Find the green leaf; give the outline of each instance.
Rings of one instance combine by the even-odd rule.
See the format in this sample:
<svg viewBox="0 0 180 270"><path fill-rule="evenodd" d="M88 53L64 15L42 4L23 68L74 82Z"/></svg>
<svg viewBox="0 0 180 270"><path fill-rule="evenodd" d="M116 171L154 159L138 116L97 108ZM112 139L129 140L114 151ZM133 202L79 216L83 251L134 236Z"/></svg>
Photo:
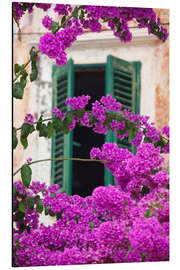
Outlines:
<svg viewBox="0 0 180 270"><path fill-rule="evenodd" d="M21 70L21 75L24 80L26 80L26 79L28 75L28 74L24 68L22 69Z"/></svg>
<svg viewBox="0 0 180 270"><path fill-rule="evenodd" d="M36 126L36 130L40 131L39 132L39 136L42 137L47 137L48 135L48 130L49 130L47 125L42 123L42 116L41 116L38 121Z"/></svg>
<svg viewBox="0 0 180 270"><path fill-rule="evenodd" d="M13 149L15 149L18 143L18 140L16 135L17 133L16 128L13 127Z"/></svg>
<svg viewBox="0 0 180 270"><path fill-rule="evenodd" d="M41 199L39 198L36 204L36 210L38 213L42 213L43 211L43 204Z"/></svg>
<svg viewBox="0 0 180 270"><path fill-rule="evenodd" d="M23 213L27 212L26 211L26 203L25 199L23 199L19 202L18 206L18 210Z"/></svg>
<svg viewBox="0 0 180 270"><path fill-rule="evenodd" d="M45 215L48 215L49 214L50 206L48 204L45 208Z"/></svg>
<svg viewBox="0 0 180 270"><path fill-rule="evenodd" d="M53 34L55 34L59 26L59 24L58 23L53 21L51 25L51 29Z"/></svg>
<svg viewBox="0 0 180 270"><path fill-rule="evenodd" d="M24 94L24 89L21 83L19 82L17 82L13 84L13 97L17 98L18 99L22 99Z"/></svg>
<svg viewBox="0 0 180 270"><path fill-rule="evenodd" d="M21 133L20 140L25 150L27 148L28 144L27 138L29 134L33 132L35 129L35 127L34 126L27 123L23 123L22 127L21 128Z"/></svg>
<svg viewBox="0 0 180 270"><path fill-rule="evenodd" d="M21 71L21 66L20 65L16 63L14 66L14 68L15 74L19 73L20 69Z"/></svg>
<svg viewBox="0 0 180 270"><path fill-rule="evenodd" d="M50 210L49 213L50 216L54 217L55 215L55 213L54 212Z"/></svg>
<svg viewBox="0 0 180 270"><path fill-rule="evenodd" d="M83 19L85 14L83 9L82 8L79 18L80 20Z"/></svg>
<svg viewBox="0 0 180 270"><path fill-rule="evenodd" d="M170 168L169 165L166 169L168 174L170 174Z"/></svg>
<svg viewBox="0 0 180 270"><path fill-rule="evenodd" d="M148 194L150 191L148 187L147 186L143 186L141 191L142 195Z"/></svg>
<svg viewBox="0 0 180 270"><path fill-rule="evenodd" d="M77 7L76 6L72 13L72 15L74 18L78 18L78 16L79 8Z"/></svg>
<svg viewBox="0 0 180 270"><path fill-rule="evenodd" d="M15 185L13 185L13 200L14 200L17 194Z"/></svg>
<svg viewBox="0 0 180 270"><path fill-rule="evenodd" d="M22 233L24 230L25 232L26 226L24 224L20 224L19 228L19 232Z"/></svg>
<svg viewBox="0 0 180 270"><path fill-rule="evenodd" d="M51 138L54 132L54 127L52 122L48 122L48 126L47 124L48 130L48 138Z"/></svg>
<svg viewBox="0 0 180 270"><path fill-rule="evenodd" d="M42 123L43 118L42 115L41 115L37 122L36 126L36 130L40 130L39 129Z"/></svg>
<svg viewBox="0 0 180 270"><path fill-rule="evenodd" d="M66 25L66 16L65 14L62 18L61 23L61 25L64 29Z"/></svg>
<svg viewBox="0 0 180 270"><path fill-rule="evenodd" d="M77 117L82 118L84 115L86 111L84 109L82 110L74 110L75 114L76 112Z"/></svg>
<svg viewBox="0 0 180 270"><path fill-rule="evenodd" d="M27 138L29 134L31 134L34 130L35 132L35 127L34 126L27 123L23 123L23 125L21 127L21 137L23 138Z"/></svg>
<svg viewBox="0 0 180 270"><path fill-rule="evenodd" d="M26 226L27 233L30 234L31 228L30 226Z"/></svg>
<svg viewBox="0 0 180 270"><path fill-rule="evenodd" d="M26 149L28 145L28 143L27 138L20 137L21 144L22 144L24 149Z"/></svg>
<svg viewBox="0 0 180 270"><path fill-rule="evenodd" d="M22 222L25 216L25 213L19 211L19 212L16 213L16 221L20 223Z"/></svg>
<svg viewBox="0 0 180 270"><path fill-rule="evenodd" d="M69 124L67 125L72 124L73 120L74 120L74 116L73 111L68 111L66 114L66 116L63 121L63 122Z"/></svg>
<svg viewBox="0 0 180 270"><path fill-rule="evenodd" d="M152 143L152 142L149 138L145 136L143 142L146 143Z"/></svg>
<svg viewBox="0 0 180 270"><path fill-rule="evenodd" d="M57 220L62 219L62 214L63 210L61 210L56 216Z"/></svg>
<svg viewBox="0 0 180 270"><path fill-rule="evenodd" d="M62 131L63 129L63 124L61 119L56 117L53 119L53 126L56 131Z"/></svg>
<svg viewBox="0 0 180 270"><path fill-rule="evenodd" d="M33 210L34 208L34 198L30 197L27 199L27 203L30 210Z"/></svg>
<svg viewBox="0 0 180 270"><path fill-rule="evenodd" d="M30 80L31 82L36 80L38 75L38 69L37 68L33 68L31 69Z"/></svg>
<svg viewBox="0 0 180 270"><path fill-rule="evenodd" d="M94 229L94 225L92 221L90 221L90 227L92 231Z"/></svg>
<svg viewBox="0 0 180 270"><path fill-rule="evenodd" d="M41 124L38 130L39 130L39 137L47 137L48 135L48 128L45 124Z"/></svg>
<svg viewBox="0 0 180 270"><path fill-rule="evenodd" d="M23 88L25 88L27 82L26 79L25 79L22 77L21 76L20 82Z"/></svg>
<svg viewBox="0 0 180 270"><path fill-rule="evenodd" d="M38 70L36 64L36 57L35 59L36 52L34 52L34 48L36 47L32 47L30 51L31 68L30 79L31 82L37 79L38 74Z"/></svg>
<svg viewBox="0 0 180 270"><path fill-rule="evenodd" d="M89 118L89 124L91 125L98 122L96 118L93 117L95 116L90 115Z"/></svg>
<svg viewBox="0 0 180 270"><path fill-rule="evenodd" d="M146 211L145 216L147 218L148 218L152 216L151 212L151 208L150 208Z"/></svg>
<svg viewBox="0 0 180 270"><path fill-rule="evenodd" d="M67 122L63 120L63 124L62 129L64 133L64 134L68 134L70 131L67 123L65 123Z"/></svg>
<svg viewBox="0 0 180 270"><path fill-rule="evenodd" d="M24 186L28 188L29 186L31 181L32 171L29 165L28 164L24 164L21 168L21 175L22 181L24 185Z"/></svg>

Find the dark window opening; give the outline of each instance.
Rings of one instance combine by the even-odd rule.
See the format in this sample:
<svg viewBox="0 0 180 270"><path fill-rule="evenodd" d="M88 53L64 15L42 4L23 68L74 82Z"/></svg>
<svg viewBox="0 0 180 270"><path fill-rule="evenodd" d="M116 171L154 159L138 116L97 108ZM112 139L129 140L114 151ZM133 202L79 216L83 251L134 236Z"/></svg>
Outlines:
<svg viewBox="0 0 180 270"><path fill-rule="evenodd" d="M84 197L91 194L95 187L104 185L104 167L101 163L95 162L87 162L73 161L72 168L72 194L77 194ZM105 93L105 68L92 68L90 69L83 68L79 69L75 69L75 83L74 96L79 96L84 94L92 96L89 103L86 107L87 110L91 110L91 103L95 101L100 99ZM90 158L90 150L94 147L101 147L106 139L104 135L94 133L92 129L87 127L80 127L77 125L73 132L73 157L86 158Z"/></svg>

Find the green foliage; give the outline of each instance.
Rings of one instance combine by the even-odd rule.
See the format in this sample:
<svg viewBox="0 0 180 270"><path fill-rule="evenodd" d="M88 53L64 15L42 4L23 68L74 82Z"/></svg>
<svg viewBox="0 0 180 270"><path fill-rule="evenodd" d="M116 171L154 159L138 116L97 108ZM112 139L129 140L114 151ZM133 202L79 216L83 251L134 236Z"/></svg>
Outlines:
<svg viewBox="0 0 180 270"><path fill-rule="evenodd" d="M28 141L27 138L20 137L21 144L22 144L24 149L26 149L28 145Z"/></svg>
<svg viewBox="0 0 180 270"><path fill-rule="evenodd" d="M81 11L79 18L80 20L84 18L85 14L84 10L82 8Z"/></svg>
<svg viewBox="0 0 180 270"><path fill-rule="evenodd" d="M24 149L26 149L28 145L28 143L27 139L28 135L32 133L34 130L35 132L35 128L34 126L27 123L23 123L23 125L21 127L21 134L20 139L22 146L23 144Z"/></svg>
<svg viewBox="0 0 180 270"><path fill-rule="evenodd" d="M19 73L19 72L21 68L21 66L20 65L16 63L14 66L14 68L15 74Z"/></svg>
<svg viewBox="0 0 180 270"><path fill-rule="evenodd" d="M22 222L25 216L25 212L22 212L20 211L16 213L16 219L15 220L20 223Z"/></svg>
<svg viewBox="0 0 180 270"><path fill-rule="evenodd" d="M29 165L28 164L24 164L21 168L21 175L22 181L24 185L24 186L28 188L29 186L31 181L32 171Z"/></svg>
<svg viewBox="0 0 180 270"><path fill-rule="evenodd" d="M66 113L66 117L64 118L64 122L66 122L68 124L72 124L73 120L74 120L74 116L73 111L69 111Z"/></svg>
<svg viewBox="0 0 180 270"><path fill-rule="evenodd" d="M150 208L146 211L145 216L147 218L151 217L152 216L151 212L151 208L149 207Z"/></svg>
<svg viewBox="0 0 180 270"><path fill-rule="evenodd" d="M68 134L70 132L69 128L69 124L67 122L65 118L62 123L62 129L64 133L64 134Z"/></svg>
<svg viewBox="0 0 180 270"><path fill-rule="evenodd" d="M18 203L18 210L23 213L27 212L26 211L26 201L27 200L23 199Z"/></svg>
<svg viewBox="0 0 180 270"><path fill-rule="evenodd" d="M81 109L83 110L75 110L73 111L76 115L78 118L82 118L84 115L86 111L84 110L86 109Z"/></svg>
<svg viewBox="0 0 180 270"><path fill-rule="evenodd" d="M149 193L150 191L148 187L147 186L143 186L141 191L142 195L143 196Z"/></svg>
<svg viewBox="0 0 180 270"><path fill-rule="evenodd" d="M54 128L53 123L49 121L47 126L48 128L48 138L51 138L54 132Z"/></svg>
<svg viewBox="0 0 180 270"><path fill-rule="evenodd" d="M63 124L61 119L56 117L52 119L54 120L53 121L52 124L53 122L53 126L55 130L56 131L62 131L63 129Z"/></svg>
<svg viewBox="0 0 180 270"><path fill-rule="evenodd" d="M61 24L62 28L65 28L67 23L66 20L66 15L64 15L61 20Z"/></svg>
<svg viewBox="0 0 180 270"><path fill-rule="evenodd" d="M90 229L93 230L94 229L94 225L92 221L90 221Z"/></svg>
<svg viewBox="0 0 180 270"><path fill-rule="evenodd" d="M48 215L49 213L50 207L51 206L47 205L44 210L45 210L45 215Z"/></svg>
<svg viewBox="0 0 180 270"><path fill-rule="evenodd" d="M51 26L51 30L53 34L56 34L56 30L57 31L59 27L59 23L53 21Z"/></svg>
<svg viewBox="0 0 180 270"><path fill-rule="evenodd" d="M40 198L38 198L36 205L36 210L38 213L42 213L43 211L43 206L42 199Z"/></svg>
<svg viewBox="0 0 180 270"><path fill-rule="evenodd" d="M63 210L61 210L56 216L57 220L62 219L62 214Z"/></svg>
<svg viewBox="0 0 180 270"><path fill-rule="evenodd" d="M17 98L18 99L22 99L24 94L24 88L20 82L17 82L13 84L13 97Z"/></svg>
<svg viewBox="0 0 180 270"><path fill-rule="evenodd" d="M36 126L36 130L40 131L39 132L39 137L48 137L49 129L47 125L43 123L42 124L43 119L42 116L41 116L38 121Z"/></svg>
<svg viewBox="0 0 180 270"><path fill-rule="evenodd" d="M72 15L74 18L78 18L78 16L79 8L77 7L75 7L72 13Z"/></svg>
<svg viewBox="0 0 180 270"><path fill-rule="evenodd" d="M23 123L22 127L21 128L21 137L23 138L27 138L29 134L33 132L35 130L34 126L27 123Z"/></svg>
<svg viewBox="0 0 180 270"><path fill-rule="evenodd" d="M30 79L31 82L37 79L38 74L38 70L36 64L36 55L37 55L35 51L34 53L34 47L32 47L30 51L31 68Z"/></svg>
<svg viewBox="0 0 180 270"><path fill-rule="evenodd" d="M28 197L27 202L29 209L32 210L34 209L34 198L30 197Z"/></svg>
<svg viewBox="0 0 180 270"><path fill-rule="evenodd" d="M17 136L17 132L16 128L13 127L13 149L15 149L18 143L18 140L16 134Z"/></svg>

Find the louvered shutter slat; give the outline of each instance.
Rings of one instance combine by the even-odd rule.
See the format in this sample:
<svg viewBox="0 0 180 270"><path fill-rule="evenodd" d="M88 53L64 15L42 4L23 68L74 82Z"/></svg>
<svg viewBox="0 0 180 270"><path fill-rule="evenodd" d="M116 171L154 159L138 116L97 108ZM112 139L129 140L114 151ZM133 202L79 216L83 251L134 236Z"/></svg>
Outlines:
<svg viewBox="0 0 180 270"><path fill-rule="evenodd" d="M74 79L74 74L73 61L69 60L67 66L60 67L54 66L53 69L53 107L56 106L65 114L69 108L65 105L65 101L67 97L73 97ZM64 192L64 191L69 195L71 195L72 189L72 161L68 160L53 160L51 167L51 184L55 183L60 185L61 191ZM54 135L52 139L52 158L72 158L72 131L68 134L64 135L64 133L57 131Z"/></svg>
<svg viewBox="0 0 180 270"><path fill-rule="evenodd" d="M139 93L140 89L140 69L141 65L140 62L128 62L121 59L116 58L110 55L107 57L106 70L106 94L109 94L116 98L116 100L122 104L122 109L128 109L135 112L135 113L139 113L139 107L140 101L139 103L140 95ZM128 142L128 138L121 140L117 138L113 131L108 131L108 133L105 140L108 142L116 142L119 147L125 148L132 152L135 152L135 148ZM109 171L106 168L105 173L105 185L111 184L115 184L114 179Z"/></svg>

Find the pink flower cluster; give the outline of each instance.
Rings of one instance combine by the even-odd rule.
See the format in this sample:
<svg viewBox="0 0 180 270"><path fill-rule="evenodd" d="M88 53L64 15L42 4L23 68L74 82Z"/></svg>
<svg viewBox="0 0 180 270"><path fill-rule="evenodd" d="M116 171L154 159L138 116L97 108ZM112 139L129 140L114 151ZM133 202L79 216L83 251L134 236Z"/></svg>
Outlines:
<svg viewBox="0 0 180 270"><path fill-rule="evenodd" d="M85 108L85 107L88 103L91 97L88 95L82 95L82 96L70 98L67 98L65 104L72 108L74 110L81 110Z"/></svg>
<svg viewBox="0 0 180 270"><path fill-rule="evenodd" d="M169 182L169 177L167 171L163 169L163 165L164 159L160 154L160 147L155 148L154 144L148 143L143 143L138 149L136 155L134 155L127 149L119 148L116 143L105 143L102 147L102 151L98 148L92 148L90 155L91 159L97 158L101 160L109 161L109 163L104 163L104 166L107 167L114 176L117 183L123 191L127 191L132 193L134 197L140 199L142 192L141 187L145 186L151 191L159 187L166 187ZM153 173L156 172L156 174Z"/></svg>
<svg viewBox="0 0 180 270"><path fill-rule="evenodd" d="M71 27L67 27L56 33L55 35L51 33L47 33L40 37L39 48L42 54L46 54L48 57L53 58L56 60L56 64L59 66L64 65L67 63L67 59L65 50L72 45L72 44L77 38L77 36L82 34L83 33L82 26L81 28L79 23L77 19L72 19L71 23L72 23ZM43 20L43 24L47 29L51 30L52 20L51 18L46 16Z"/></svg>
<svg viewBox="0 0 180 270"><path fill-rule="evenodd" d="M96 100L96 101L92 103L92 111L85 111L85 107L88 103L91 97L87 95L82 95L82 96L70 98L66 98L65 104L72 108L72 110L78 111L78 110L83 112L83 116L79 117L75 111L73 115L74 117L72 124L68 126L70 130L73 130L78 122L87 127L93 127L93 132L106 135L108 130L108 129L112 129L120 140L122 140L129 135L128 125L132 123L135 133L131 139L132 145L137 146L141 145L145 138L149 140L147 141L158 145L162 138L162 134L165 134L167 138L164 138L165 142L164 146L161 146L161 151L165 153L169 153L169 143L168 139L169 133L169 129L168 124L163 128L161 132L155 128L154 123L148 122L149 117L135 114L135 112L125 109L121 110L122 104L116 101L116 99L109 95L103 96L100 100L100 102ZM58 107L54 107L53 112L57 117L62 118L66 115L59 111ZM93 123L91 121L93 117Z"/></svg>
<svg viewBox="0 0 180 270"><path fill-rule="evenodd" d="M35 121L35 119L33 115L31 114L26 114L25 118L24 119L24 123L29 123L27 124L34 125L35 123L34 119Z"/></svg>
<svg viewBox="0 0 180 270"><path fill-rule="evenodd" d="M64 118L66 114L63 113L55 106L52 111L52 114L61 119L62 118Z"/></svg>
<svg viewBox="0 0 180 270"><path fill-rule="evenodd" d="M35 209L30 211L28 208L24 218L24 224L32 226L29 233L26 229L20 234L17 220L13 236L13 262L14 266L41 266L54 265L95 264L105 263L166 261L169 259L169 213L168 209L169 203L169 191L165 188L155 189L137 200L135 200L130 192L121 191L118 186L96 187L91 196L83 198L77 195L67 196L66 193L59 193L57 184L51 187L47 187L44 183L33 182L28 192L18 181L15 186L18 193L24 196L37 196L38 192L42 192L43 196L43 205L56 217L56 221L51 225L38 224L38 219L39 215ZM16 198L13 205L18 203ZM13 219L16 220L16 212Z"/></svg>

